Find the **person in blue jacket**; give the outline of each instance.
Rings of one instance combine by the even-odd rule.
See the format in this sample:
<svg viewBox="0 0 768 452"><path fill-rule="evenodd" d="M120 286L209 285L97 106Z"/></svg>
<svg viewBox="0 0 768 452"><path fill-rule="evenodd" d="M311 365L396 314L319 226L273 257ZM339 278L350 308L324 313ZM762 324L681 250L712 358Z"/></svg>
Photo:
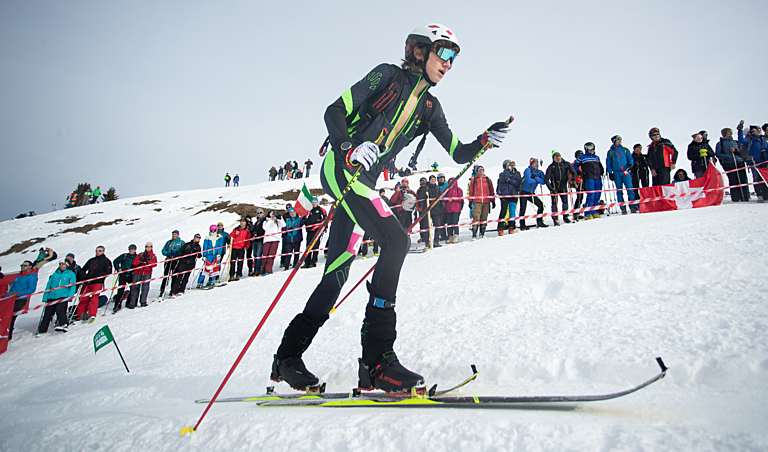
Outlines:
<svg viewBox="0 0 768 452"><path fill-rule="evenodd" d="M540 199L534 196L536 190L539 185L545 185L545 175L543 171L539 170L540 160L534 157L529 160L529 165L524 171L519 193L520 195L520 217L525 215L527 202L533 203L537 208L537 214L542 214L544 211L543 203ZM548 227L544 223L543 218L539 217L536 222L538 227L543 228ZM520 229L525 230L529 229L525 224L525 219L520 219Z"/></svg>
<svg viewBox="0 0 768 452"><path fill-rule="evenodd" d="M209 266L213 264L221 262L221 250L225 248L226 243L224 237L220 234L219 234L217 225L211 225L209 228L209 234L203 241L202 255L205 260L203 264L205 266ZM206 282L206 276L201 270L198 282L198 287L201 287L205 283L212 285L215 283L213 278Z"/></svg>
<svg viewBox="0 0 768 452"><path fill-rule="evenodd" d="M716 157L727 173L729 181L731 198L732 202L749 201L750 193L749 186L742 186L748 183L746 165L741 155L738 143L733 137L733 131L729 128L722 128L721 133L722 137L716 145L715 152Z"/></svg>
<svg viewBox="0 0 768 452"><path fill-rule="evenodd" d="M38 334L47 333L49 325L55 312L59 326L55 327L55 331L62 332L67 332L68 323L66 314L68 302L59 301L70 298L74 296L76 289L76 276L68 267L66 260L59 261L58 268L49 278L43 297L43 303L58 301L57 303L50 305L46 307L38 329Z"/></svg>
<svg viewBox="0 0 768 452"><path fill-rule="evenodd" d="M166 284L170 285L170 279L175 272L179 262L179 259L172 259L178 256L179 251L185 242L180 239L180 234L178 230L174 230L172 233L172 238L168 240L162 249L162 254L166 257L166 261L164 263L164 276L162 279L159 295L159 299L163 299Z"/></svg>
<svg viewBox="0 0 768 452"><path fill-rule="evenodd" d="M503 165L503 170L499 175L497 183L497 194L501 199L499 220L503 219L514 218L515 216L518 196L522 181L522 178L519 172L515 167L515 162L511 160L504 160ZM515 220L508 222L499 222L498 227L499 235L504 235L504 229L509 229L511 234L515 228Z"/></svg>
<svg viewBox="0 0 768 452"><path fill-rule="evenodd" d="M300 256L299 252L301 243L303 239L302 228L305 224L304 219L298 216L294 209L290 208L288 217L285 220L286 226L282 229L287 232L283 234L284 250L281 260L281 266L287 270L290 268L291 254L293 252L293 267L295 268L298 262Z"/></svg>
<svg viewBox="0 0 768 452"><path fill-rule="evenodd" d="M748 136L744 136L743 129L743 121L737 126L738 134L738 142L746 146L748 154L747 161L747 165L756 164L752 169L754 186L759 204L763 202L768 198L768 190L758 169L768 166L768 160L766 159L765 150L768 149L768 143L765 138L761 135L761 128L755 125L751 125Z"/></svg>
<svg viewBox="0 0 768 452"><path fill-rule="evenodd" d="M591 142L587 142L584 146L586 153L580 155L573 163L574 168L581 173L585 184L585 188L588 192L586 198L585 207L594 207L596 208L586 210L584 218L587 219L600 218L597 208L600 200L602 187L602 177L604 173L604 169L599 158L595 153L595 145Z"/></svg>
<svg viewBox="0 0 768 452"><path fill-rule="evenodd" d="M634 160L628 148L622 146L622 136L616 135L611 138L612 145L607 154L606 159L606 166L610 176L610 179L614 181L617 189L617 198L619 202L624 202L623 188L626 188L628 200L634 202L635 198L630 170L634 164ZM638 209L636 205L630 205L630 211L635 214ZM625 206L621 206L621 210L622 214L627 214L627 210Z"/></svg>
<svg viewBox="0 0 768 452"><path fill-rule="evenodd" d="M38 280L37 271L32 269L33 263L27 260L22 263L19 275L15 278L8 292L8 296L17 295L14 305L14 313L23 309L28 302L29 296L35 291ZM11 340L15 322L16 316L13 316L10 323L8 340Z"/></svg>

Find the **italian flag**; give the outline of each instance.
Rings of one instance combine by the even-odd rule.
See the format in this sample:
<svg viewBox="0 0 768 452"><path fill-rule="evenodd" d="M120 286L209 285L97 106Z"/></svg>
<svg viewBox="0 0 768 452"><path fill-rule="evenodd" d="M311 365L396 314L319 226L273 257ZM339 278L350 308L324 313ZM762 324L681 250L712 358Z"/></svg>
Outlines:
<svg viewBox="0 0 768 452"><path fill-rule="evenodd" d="M295 204L294 209L299 217L305 216L309 213L312 208L311 200L312 196L305 184L304 184L297 200Z"/></svg>

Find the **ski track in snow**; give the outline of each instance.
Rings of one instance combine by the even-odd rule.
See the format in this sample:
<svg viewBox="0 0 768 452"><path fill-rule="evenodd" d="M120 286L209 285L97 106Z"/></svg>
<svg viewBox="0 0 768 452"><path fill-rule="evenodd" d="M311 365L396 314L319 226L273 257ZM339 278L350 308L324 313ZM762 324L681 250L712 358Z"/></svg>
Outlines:
<svg viewBox="0 0 768 452"><path fill-rule="evenodd" d="M659 372L653 357L661 356L670 369L664 379L639 392L616 400L579 404L568 410L503 410L367 408L259 408L249 403L215 404L196 433L182 438L180 428L194 425L206 407L192 401L212 396L289 273L280 271L267 278L248 278L211 291L189 291L181 298L150 304L149 308L98 317L94 325L74 325L68 333L33 337L40 310L18 318L16 336L0 359L0 450L39 450L290 450L295 451L400 450L767 450L768 362L765 232L768 206L726 202L720 207L606 218L499 237L470 242L468 228L461 228L462 243L406 257L398 293L398 354L404 364L427 377L427 383L447 387L466 377L475 363L481 375L461 393L478 395L565 395L615 392L638 384ZM75 250L81 265L101 243L113 259L130 244L152 240L158 252L172 229L180 229L184 240L222 219L230 231L238 215L210 213L189 216L222 196L228 201L267 205L263 198L278 190L320 185L316 175L307 179L242 187L181 192L124 200L0 223L0 247L75 226L120 218L127 221L84 234L72 233L50 238L39 246L52 246L61 256ZM356 386L359 332L368 293L360 287L326 323L305 355L305 363L335 392ZM290 319L300 311L323 271L319 268L300 271L220 396L261 395L269 382L270 360ZM132 372L126 373L113 346L93 354L92 336L108 323ZM344 293L376 262L371 258L354 262ZM9 272L34 253L0 257L0 264ZM71 215L86 215L71 226L44 223ZM40 272L40 290L55 266L51 263ZM144 198L161 200L155 205L131 206ZM271 201L271 207L283 207L284 201Z"/></svg>

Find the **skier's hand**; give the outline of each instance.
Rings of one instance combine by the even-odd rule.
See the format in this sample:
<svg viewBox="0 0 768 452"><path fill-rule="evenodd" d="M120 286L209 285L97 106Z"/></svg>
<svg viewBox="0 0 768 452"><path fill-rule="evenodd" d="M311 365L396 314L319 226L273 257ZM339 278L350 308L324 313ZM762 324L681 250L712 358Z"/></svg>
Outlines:
<svg viewBox="0 0 768 452"><path fill-rule="evenodd" d="M354 164L361 164L366 171L370 170L371 166L377 161L379 152L379 146L372 142L364 142L351 151L350 150L349 161Z"/></svg>
<svg viewBox="0 0 768 452"><path fill-rule="evenodd" d="M495 200L491 200L491 205L494 210L496 207Z"/></svg>
<svg viewBox="0 0 768 452"><path fill-rule="evenodd" d="M615 180L614 175L613 173L609 173L609 178L612 182L613 181Z"/></svg>
<svg viewBox="0 0 768 452"><path fill-rule="evenodd" d="M511 127L503 122L497 122L491 126L484 132L482 136L481 143L484 147L489 143L494 147L499 147L506 136L506 135L511 129Z"/></svg>

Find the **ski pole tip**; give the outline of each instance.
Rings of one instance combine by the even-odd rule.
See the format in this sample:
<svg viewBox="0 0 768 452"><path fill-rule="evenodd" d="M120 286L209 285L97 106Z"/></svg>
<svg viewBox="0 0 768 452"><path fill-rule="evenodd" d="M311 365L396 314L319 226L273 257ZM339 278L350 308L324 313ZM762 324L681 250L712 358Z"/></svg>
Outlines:
<svg viewBox="0 0 768 452"><path fill-rule="evenodd" d="M181 429L182 436L185 436L188 432L190 435L196 431L193 427L186 427Z"/></svg>
<svg viewBox="0 0 768 452"><path fill-rule="evenodd" d="M336 308L334 307L333 307L330 312L329 314L332 314L336 312Z"/></svg>
<svg viewBox="0 0 768 452"><path fill-rule="evenodd" d="M657 364L660 366L662 372L666 372L668 369L668 368L664 363L661 358L662 357L656 357Z"/></svg>

